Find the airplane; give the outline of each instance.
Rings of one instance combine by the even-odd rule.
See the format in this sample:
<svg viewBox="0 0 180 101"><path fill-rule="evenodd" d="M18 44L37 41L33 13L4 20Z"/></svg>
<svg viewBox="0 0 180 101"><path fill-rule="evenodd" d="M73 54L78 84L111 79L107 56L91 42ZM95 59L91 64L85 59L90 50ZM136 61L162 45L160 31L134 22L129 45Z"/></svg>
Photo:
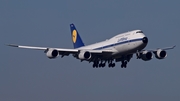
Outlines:
<svg viewBox="0 0 180 101"><path fill-rule="evenodd" d="M46 54L48 58L53 59L59 56L64 57L64 56L68 56L71 54L77 59L81 60L81 62L84 61L88 61L89 63L93 62L93 68L96 68L105 67L106 64L108 64L108 67L115 67L115 62L121 62L121 68L126 68L128 63L133 56L133 54L136 54L136 59L141 59L145 61L148 61L152 59L154 54L157 59L163 59L167 57L167 53L166 50L173 49L175 46L170 47L153 49L149 50L144 50L148 43L148 39L144 34L142 30L135 30L119 34L109 39L93 44L89 45L85 45L82 40L74 24L70 24L71 34L74 49L56 48L44 47L24 46L20 45L8 44L8 46L16 47L21 48L32 49L39 50L43 50Z"/></svg>

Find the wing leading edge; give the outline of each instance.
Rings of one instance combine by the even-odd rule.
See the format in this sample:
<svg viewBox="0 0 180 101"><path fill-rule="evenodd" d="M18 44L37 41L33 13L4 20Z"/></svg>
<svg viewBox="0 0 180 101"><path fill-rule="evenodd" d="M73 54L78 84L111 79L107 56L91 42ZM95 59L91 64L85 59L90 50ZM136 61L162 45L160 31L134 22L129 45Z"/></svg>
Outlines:
<svg viewBox="0 0 180 101"><path fill-rule="evenodd" d="M42 50L47 51L45 50L52 49L56 50L61 54L59 55L63 55L63 53L66 53L67 55L72 54L76 54L82 51L87 51L94 54L109 53L107 54L112 53L117 51L113 50L104 50L106 49L102 50L97 50L83 49L84 50L78 49L73 49L59 48L55 48L45 47L41 47L27 46L19 45L11 44L6 45L8 46L20 48L29 49L38 50Z"/></svg>
<svg viewBox="0 0 180 101"><path fill-rule="evenodd" d="M157 51L159 49L164 50L168 50L173 49L177 46L175 44L174 46L162 48L152 49L145 50L148 51L154 52Z"/></svg>

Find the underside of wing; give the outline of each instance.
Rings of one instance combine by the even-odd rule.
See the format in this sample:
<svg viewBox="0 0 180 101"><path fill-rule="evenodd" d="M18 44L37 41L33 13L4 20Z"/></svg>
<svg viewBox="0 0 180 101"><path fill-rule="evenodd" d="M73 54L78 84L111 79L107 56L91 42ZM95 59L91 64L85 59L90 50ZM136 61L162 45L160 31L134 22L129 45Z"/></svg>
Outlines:
<svg viewBox="0 0 180 101"><path fill-rule="evenodd" d="M137 59L141 59L145 61L149 61L150 60L153 58L153 52L155 56L157 59L163 59L167 57L167 53L166 50L174 49L176 47L174 46L171 47L160 48L154 49L143 50L141 51L136 53Z"/></svg>
<svg viewBox="0 0 180 101"><path fill-rule="evenodd" d="M25 46L12 44L8 44L7 46L15 47L22 48L29 49L42 50L46 50L48 48L44 47L39 47L29 46Z"/></svg>
<svg viewBox="0 0 180 101"><path fill-rule="evenodd" d="M14 47L27 49L40 50L44 50L44 51L49 58L54 58L60 55L63 57L64 56L68 56L70 54L74 54L78 53L78 50L76 49L72 49L58 48L43 47L26 46L20 45L9 44L8 46Z"/></svg>
<svg viewBox="0 0 180 101"><path fill-rule="evenodd" d="M147 51L155 52L156 51L159 49L164 50L168 50L173 49L177 46L175 44L174 46L162 48L152 49L147 49Z"/></svg>
<svg viewBox="0 0 180 101"><path fill-rule="evenodd" d="M72 49L58 48L42 47L27 46L19 45L9 44L8 46L21 48L28 49L40 50L44 50L45 54L46 52L47 57L51 58L55 58L60 55L62 57L67 56L71 54L78 59L83 60L89 60L91 57L91 59L93 58L94 59L101 58L105 56L107 56L113 53L114 52L116 52L116 50L99 50L83 49L84 50L80 49Z"/></svg>
<svg viewBox="0 0 180 101"><path fill-rule="evenodd" d="M107 50L103 49L105 50L79 50L79 52L75 57L81 60L86 60L90 62L104 60L109 59L109 58L112 54L113 53L118 51L114 50Z"/></svg>

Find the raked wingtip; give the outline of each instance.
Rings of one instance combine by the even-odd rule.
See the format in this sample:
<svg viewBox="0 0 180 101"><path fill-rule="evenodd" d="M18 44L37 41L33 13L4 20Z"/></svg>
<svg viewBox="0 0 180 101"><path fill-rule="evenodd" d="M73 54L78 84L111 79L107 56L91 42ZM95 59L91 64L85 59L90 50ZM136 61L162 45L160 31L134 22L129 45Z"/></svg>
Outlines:
<svg viewBox="0 0 180 101"><path fill-rule="evenodd" d="M17 47L18 47L18 45L12 44L6 44L6 46Z"/></svg>

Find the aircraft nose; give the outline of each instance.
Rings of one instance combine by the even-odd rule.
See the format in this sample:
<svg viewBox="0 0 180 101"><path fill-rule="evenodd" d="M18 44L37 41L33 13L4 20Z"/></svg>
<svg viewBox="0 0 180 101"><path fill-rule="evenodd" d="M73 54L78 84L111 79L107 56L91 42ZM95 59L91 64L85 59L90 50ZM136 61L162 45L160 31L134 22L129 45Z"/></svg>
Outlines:
<svg viewBox="0 0 180 101"><path fill-rule="evenodd" d="M142 39L143 43L148 43L148 39L149 38L145 37Z"/></svg>

